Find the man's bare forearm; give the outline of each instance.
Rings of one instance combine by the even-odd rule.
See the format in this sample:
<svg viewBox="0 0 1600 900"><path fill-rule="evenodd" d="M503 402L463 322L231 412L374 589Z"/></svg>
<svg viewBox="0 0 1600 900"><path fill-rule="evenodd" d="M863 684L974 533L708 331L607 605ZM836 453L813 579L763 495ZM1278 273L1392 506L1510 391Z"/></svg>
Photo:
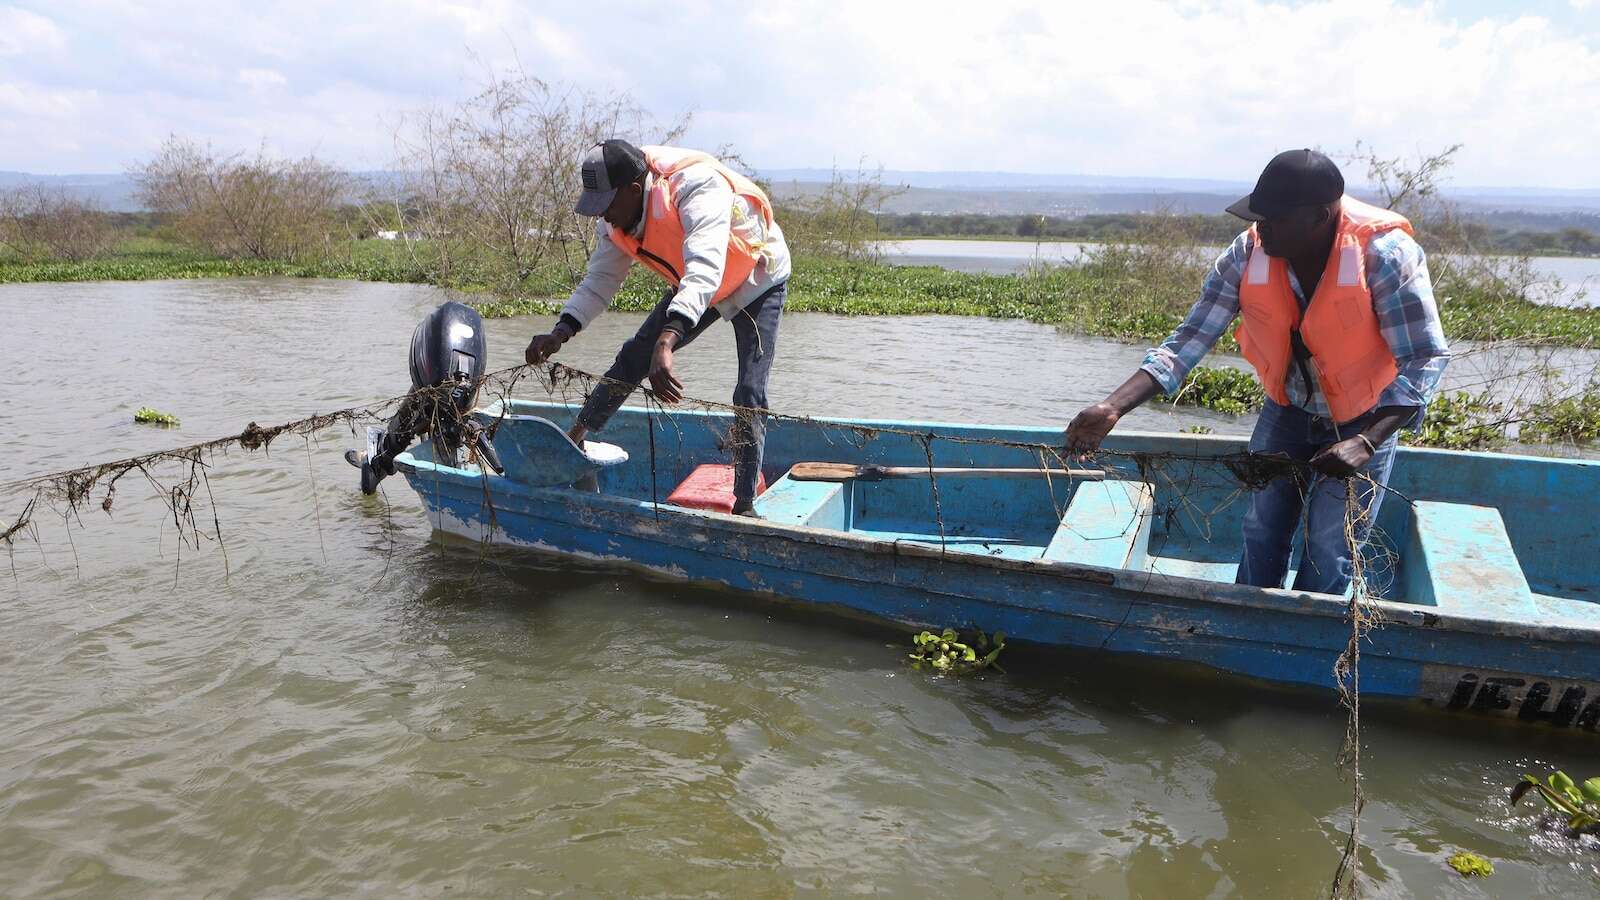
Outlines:
<svg viewBox="0 0 1600 900"><path fill-rule="evenodd" d="M1388 439L1416 414L1416 407L1390 406L1380 408L1374 412L1373 417L1360 432L1375 448Z"/></svg>
<svg viewBox="0 0 1600 900"><path fill-rule="evenodd" d="M1109 395L1104 402L1114 407L1119 416L1126 414L1162 392L1162 388L1152 375L1143 369L1139 369L1126 381Z"/></svg>

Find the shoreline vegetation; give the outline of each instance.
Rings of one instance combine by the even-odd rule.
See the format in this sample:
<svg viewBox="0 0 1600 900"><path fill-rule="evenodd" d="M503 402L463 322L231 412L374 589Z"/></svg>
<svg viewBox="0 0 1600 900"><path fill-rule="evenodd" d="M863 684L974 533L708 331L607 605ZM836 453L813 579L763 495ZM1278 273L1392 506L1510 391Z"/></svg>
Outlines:
<svg viewBox="0 0 1600 900"><path fill-rule="evenodd" d="M1071 217L1005 214L963 213L886 213L876 216L879 235L888 240L1023 241L1045 243L1115 243L1136 240L1148 227L1151 214L1089 214ZM1600 232L1580 227L1515 228L1474 219L1459 223L1463 235L1469 238L1477 254L1489 256L1526 256L1564 258L1600 258ZM1190 214L1174 216L1200 244L1222 247L1230 243L1240 230L1240 221L1229 215L1211 216ZM1600 214L1586 214L1573 217L1600 227ZM1560 216L1529 214L1523 218L1560 220ZM1426 231L1421 236L1424 243L1430 242Z"/></svg>
<svg viewBox="0 0 1600 900"><path fill-rule="evenodd" d="M1156 342L1172 332L1197 294L1210 256L1197 250L1175 259L1172 248L1157 244L1104 244L1079 263L1037 266L1015 274L962 272L935 267L889 265L878 256L850 259L797 252L788 310L849 315L952 315L1019 319L1066 327L1081 334L1131 342ZM245 277L302 277L427 284L459 291L486 317L556 313L580 272L551 266L526 278L532 290L518 297L501 294L488 271L478 273L458 260L449 277L442 277L435 256L424 242L349 240L315 256L294 260L217 256L162 237L131 238L87 260L25 259L0 252L0 284ZM1526 298L1531 275L1517 273L1518 258L1490 258L1470 266L1436 265L1435 288L1447 334L1455 341L1535 341L1556 346L1588 347L1600 344L1600 308L1542 305ZM615 310L648 311L661 296L656 278L636 268L613 304ZM1228 337L1219 349L1233 350Z"/></svg>
<svg viewBox="0 0 1600 900"><path fill-rule="evenodd" d="M428 284L459 293L486 316L555 313L584 272L594 224L574 213L578 158L600 137L621 136L640 144L679 142L689 122L660 122L626 96L599 96L522 75L490 75L479 93L449 108L420 111L397 136L396 181L369 184L320 160L224 153L174 135L150 159L130 167L145 214L110 214L70 195L35 187L0 192L0 283L280 276ZM1150 346L1172 332L1192 305L1216 253L1201 248L1230 242L1240 226L1226 217L1161 214L1087 217L899 216L884 211L900 190L863 166L795 197L777 197L777 212L795 259L787 309L845 315L958 315L1028 320L1102 338ZM1486 446L1516 431L1580 445L1600 436L1600 353L1600 308L1534 302L1553 287L1534 270L1530 255L1492 256L1510 239L1439 198L1439 181L1460 146L1413 158L1385 158L1359 145L1345 165L1362 168L1380 203L1409 217L1426 251L1445 330L1461 357L1473 356L1474 391L1442 401L1422 439L1434 446ZM1077 261L999 275L884 264L882 242L916 229L1026 237L1098 238ZM1214 380L1179 392L1179 400L1234 414L1250 405L1249 392L1237 376L1208 376ZM661 283L637 266L613 304L619 310L646 311L660 299ZM1579 228L1540 237L1571 253L1600 251L1600 239ZM717 148L727 163L749 170L733 148ZM1217 349L1237 351L1230 336Z"/></svg>

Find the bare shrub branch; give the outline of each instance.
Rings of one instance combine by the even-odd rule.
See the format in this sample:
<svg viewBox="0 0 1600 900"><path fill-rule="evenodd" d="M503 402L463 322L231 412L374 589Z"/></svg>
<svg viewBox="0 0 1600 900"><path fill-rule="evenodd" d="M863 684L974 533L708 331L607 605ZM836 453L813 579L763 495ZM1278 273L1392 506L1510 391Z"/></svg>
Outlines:
<svg viewBox="0 0 1600 900"><path fill-rule="evenodd" d="M616 136L641 144L667 143L680 137L689 124L687 115L664 126L625 94L603 95L549 83L517 71L488 73L474 95L452 106L425 109L413 114L397 136L400 169L408 174L401 188L407 200L402 231L415 231L430 244L435 280L447 285L482 284L508 297L562 291L582 274L592 243L592 221L577 216L573 209L580 183L577 171L584 151L599 141Z"/></svg>
<svg viewBox="0 0 1600 900"><path fill-rule="evenodd" d="M56 259L77 262L98 256L108 249L116 237L116 230L109 215L93 201L74 196L62 189L34 185L21 187L0 193L0 247L21 258L28 260Z"/></svg>
<svg viewBox="0 0 1600 900"><path fill-rule="evenodd" d="M224 258L299 261L325 253L337 227L337 211L352 191L349 175L311 156L298 159L273 158L261 147L252 158L237 154L223 156L192 141L171 136L152 160L136 166L131 172L138 186L137 197L151 210L170 217L176 232L184 242Z"/></svg>
<svg viewBox="0 0 1600 900"><path fill-rule="evenodd" d="M881 166L870 170L862 161L853 173L843 173L835 167L828 183L815 192L797 197L783 204L783 224L786 240L797 254L834 258L850 262L874 264L881 261L882 253L878 215L888 200L904 192L904 186L884 185Z"/></svg>

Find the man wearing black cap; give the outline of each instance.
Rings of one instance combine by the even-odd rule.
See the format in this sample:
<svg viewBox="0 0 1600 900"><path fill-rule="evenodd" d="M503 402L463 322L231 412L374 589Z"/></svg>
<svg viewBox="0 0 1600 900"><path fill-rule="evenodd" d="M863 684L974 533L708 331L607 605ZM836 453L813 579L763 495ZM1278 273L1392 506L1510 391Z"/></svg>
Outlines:
<svg viewBox="0 0 1600 900"><path fill-rule="evenodd" d="M1357 544L1364 542L1382 500L1400 428L1418 426L1449 357L1424 256L1404 217L1345 196L1343 175L1328 157L1310 149L1280 153L1267 165L1251 194L1229 207L1228 212L1254 223L1220 256L1205 281L1200 298L1176 331L1147 355L1141 368L1105 400L1079 412L1066 431L1069 452L1091 454L1124 415L1159 393L1176 394L1185 377L1238 316L1236 336L1244 356L1255 368L1267 397L1249 444L1251 452L1283 455L1311 464L1315 478L1280 477L1252 495L1245 522L1238 583L1282 588L1298 523L1306 524L1294 589L1342 594L1349 588L1352 570L1347 532L1345 478L1363 472L1356 495L1367 513L1357 525Z"/></svg>
<svg viewBox="0 0 1600 900"><path fill-rule="evenodd" d="M635 261L646 266L672 285L632 338L621 347L604 381L591 391L568 435L579 445L590 430L598 432L647 375L657 398L671 404L682 399L683 386L673 371L673 355L716 321L727 318L733 324L739 371L732 403L744 409L763 411L790 268L789 252L766 195L754 182L707 154L673 147L639 146L614 138L590 148L581 165L582 190L575 209L581 215L598 217L595 248L589 258L586 276L573 292L552 332L534 337L525 352L528 364L539 365L606 309ZM740 413L735 419L732 439L735 475L733 513L752 516L766 431L761 413Z"/></svg>

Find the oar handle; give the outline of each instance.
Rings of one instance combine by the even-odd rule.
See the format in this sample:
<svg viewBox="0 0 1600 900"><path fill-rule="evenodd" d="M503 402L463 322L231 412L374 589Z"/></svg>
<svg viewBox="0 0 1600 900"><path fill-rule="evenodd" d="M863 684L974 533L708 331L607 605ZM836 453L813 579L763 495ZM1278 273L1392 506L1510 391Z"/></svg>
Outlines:
<svg viewBox="0 0 1600 900"><path fill-rule="evenodd" d="M1041 477L1046 475L1071 479L1102 480L1108 476L1103 469L1002 467L908 467L887 467L881 470L884 477L968 476L972 475L994 477Z"/></svg>

